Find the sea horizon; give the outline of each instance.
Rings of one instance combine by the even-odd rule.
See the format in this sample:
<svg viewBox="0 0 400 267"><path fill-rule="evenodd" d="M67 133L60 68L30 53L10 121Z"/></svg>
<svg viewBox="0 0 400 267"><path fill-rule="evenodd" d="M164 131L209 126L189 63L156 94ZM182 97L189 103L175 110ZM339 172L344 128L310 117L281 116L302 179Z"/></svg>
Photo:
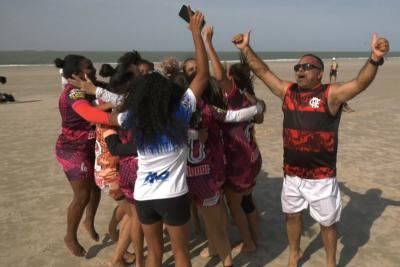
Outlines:
<svg viewBox="0 0 400 267"><path fill-rule="evenodd" d="M118 58L127 51L69 51L47 50L17 50L15 51L0 51L0 66L40 66L53 65L54 59L58 57L62 58L69 54L79 54L87 57L97 64L108 63L112 64L116 62ZM368 58L371 52L355 51L267 51L256 51L256 52L260 58L266 61L294 61L304 54L311 53L315 54L325 60L330 60L334 57L338 60L347 60ZM167 57L175 57L178 61L182 61L187 58L194 56L194 51L140 51L141 57L157 64ZM233 62L239 61L239 51L221 51L217 53L222 61ZM400 57L400 51L389 52L388 58Z"/></svg>

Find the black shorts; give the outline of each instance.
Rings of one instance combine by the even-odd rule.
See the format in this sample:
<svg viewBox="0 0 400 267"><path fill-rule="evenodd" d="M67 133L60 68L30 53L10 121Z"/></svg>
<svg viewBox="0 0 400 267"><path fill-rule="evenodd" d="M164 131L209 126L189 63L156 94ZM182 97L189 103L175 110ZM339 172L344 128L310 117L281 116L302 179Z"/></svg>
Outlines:
<svg viewBox="0 0 400 267"><path fill-rule="evenodd" d="M162 220L165 224L173 226L181 226L187 223L190 219L190 204L188 194L184 194L184 195L172 198L140 201L135 200L136 207L140 223L148 225L153 224Z"/></svg>
<svg viewBox="0 0 400 267"><path fill-rule="evenodd" d="M336 78L337 74L337 70L331 70L330 72L330 76L335 76Z"/></svg>

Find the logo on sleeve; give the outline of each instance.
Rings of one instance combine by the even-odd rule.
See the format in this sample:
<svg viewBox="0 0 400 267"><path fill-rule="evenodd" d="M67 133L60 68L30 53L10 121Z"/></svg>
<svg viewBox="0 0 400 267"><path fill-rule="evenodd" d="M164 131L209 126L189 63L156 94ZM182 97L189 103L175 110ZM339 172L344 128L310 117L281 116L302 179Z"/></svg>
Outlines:
<svg viewBox="0 0 400 267"><path fill-rule="evenodd" d="M69 94L69 98L72 100L85 99L85 92L84 92L79 89L72 89Z"/></svg>

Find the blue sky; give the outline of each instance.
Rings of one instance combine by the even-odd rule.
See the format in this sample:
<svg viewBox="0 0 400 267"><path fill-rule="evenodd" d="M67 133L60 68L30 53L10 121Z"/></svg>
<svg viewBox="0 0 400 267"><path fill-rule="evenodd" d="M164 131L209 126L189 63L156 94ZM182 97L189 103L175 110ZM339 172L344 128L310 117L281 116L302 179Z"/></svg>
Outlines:
<svg viewBox="0 0 400 267"><path fill-rule="evenodd" d="M400 17L400 0L364 0L336 0L332 1L316 0L247 0L224 0L183 1L160 0L1 0L0 13L0 31L1 37L0 50L119 50L192 50L193 46L190 34L186 27L186 23L177 16L182 3L189 3L193 8L202 10L205 14L207 23L214 24L214 44L218 50L235 50L230 41L231 37L238 32L252 30L251 46L260 51L369 51L371 33L375 31L389 39L392 51L400 51L399 33Z"/></svg>

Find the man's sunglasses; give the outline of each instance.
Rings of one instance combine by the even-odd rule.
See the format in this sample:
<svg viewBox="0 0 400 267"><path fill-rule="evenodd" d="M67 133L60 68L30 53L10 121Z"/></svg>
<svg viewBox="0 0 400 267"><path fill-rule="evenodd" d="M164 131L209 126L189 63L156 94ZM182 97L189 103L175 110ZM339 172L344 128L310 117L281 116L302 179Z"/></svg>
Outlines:
<svg viewBox="0 0 400 267"><path fill-rule="evenodd" d="M321 70L321 68L310 63L307 63L303 64L296 64L294 67L294 71L298 72L301 67L304 71L307 71L315 68L316 69Z"/></svg>

